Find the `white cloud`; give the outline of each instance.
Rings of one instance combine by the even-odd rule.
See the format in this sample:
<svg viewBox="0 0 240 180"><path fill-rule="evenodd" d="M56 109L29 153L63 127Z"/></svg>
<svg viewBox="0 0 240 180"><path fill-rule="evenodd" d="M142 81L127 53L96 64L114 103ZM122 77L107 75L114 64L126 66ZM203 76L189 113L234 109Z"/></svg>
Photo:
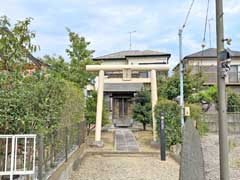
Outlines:
<svg viewBox="0 0 240 180"><path fill-rule="evenodd" d="M228 15L240 15L240 1L238 0L226 0L228 1L224 1L224 13Z"/></svg>

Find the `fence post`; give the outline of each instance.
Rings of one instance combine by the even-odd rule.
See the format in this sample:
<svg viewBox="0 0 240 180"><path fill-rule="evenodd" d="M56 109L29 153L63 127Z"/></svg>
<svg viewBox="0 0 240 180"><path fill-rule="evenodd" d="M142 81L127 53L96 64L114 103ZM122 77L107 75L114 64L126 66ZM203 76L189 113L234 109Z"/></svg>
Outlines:
<svg viewBox="0 0 240 180"><path fill-rule="evenodd" d="M77 138L78 143L77 141L78 144L79 149L80 148L81 142L81 138L80 140L81 136L81 124L79 121L78 126L78 131L77 136L78 140Z"/></svg>
<svg viewBox="0 0 240 180"><path fill-rule="evenodd" d="M15 148L16 144L14 144L18 142L15 142L15 137L13 134L12 138L12 142L11 153L11 165L10 169L11 167L10 174L10 180L13 180L14 172L14 166L16 162L14 161L15 153L18 153L16 152L15 152Z"/></svg>
<svg viewBox="0 0 240 180"><path fill-rule="evenodd" d="M83 135L83 144L85 141L86 133L87 127L87 123L88 122L84 121L82 123L83 129L82 127Z"/></svg>
<svg viewBox="0 0 240 180"><path fill-rule="evenodd" d="M39 154L38 169L38 179L41 180L43 179L43 172L42 174L43 168L42 169L43 163L43 155L44 147L43 140L43 136L41 133L39 136L39 151L38 156Z"/></svg>
<svg viewBox="0 0 240 180"><path fill-rule="evenodd" d="M65 161L69 160L68 159L68 145L69 141L68 143L69 140L68 135L69 131L68 133L68 127L65 127Z"/></svg>

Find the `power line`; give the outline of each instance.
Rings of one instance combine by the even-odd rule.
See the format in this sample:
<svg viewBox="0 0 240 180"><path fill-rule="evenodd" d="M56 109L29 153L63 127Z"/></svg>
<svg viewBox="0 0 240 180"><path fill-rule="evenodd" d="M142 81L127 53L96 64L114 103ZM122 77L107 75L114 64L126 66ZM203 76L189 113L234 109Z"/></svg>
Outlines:
<svg viewBox="0 0 240 180"><path fill-rule="evenodd" d="M184 29L186 25L191 12L192 8L194 4L195 0L192 0L192 3L191 3L186 16L185 19L184 23L181 29L183 30Z"/></svg>
<svg viewBox="0 0 240 180"><path fill-rule="evenodd" d="M206 45L205 46L206 36L207 26L208 20L209 8L210 0L208 0L207 5L206 15L205 19L204 32L202 42L202 48L204 49Z"/></svg>

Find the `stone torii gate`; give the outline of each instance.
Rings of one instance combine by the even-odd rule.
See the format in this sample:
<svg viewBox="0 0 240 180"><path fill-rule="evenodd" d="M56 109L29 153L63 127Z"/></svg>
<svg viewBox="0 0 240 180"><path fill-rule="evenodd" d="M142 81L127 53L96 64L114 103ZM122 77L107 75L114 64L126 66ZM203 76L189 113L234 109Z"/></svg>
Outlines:
<svg viewBox="0 0 240 180"><path fill-rule="evenodd" d="M154 65L88 65L86 66L86 70L92 72L99 72L98 82L97 99L96 119L95 140L95 145L100 147L103 146L103 142L101 140L101 133L102 119L103 101L104 83L151 83L151 93L152 111L153 133L153 141L156 142L157 138L157 124L154 111L155 106L157 102L158 97L157 96L157 86L156 71L168 71L169 69L169 65L163 64L160 65L158 64ZM132 73L132 71L150 71L151 73L151 78L133 78L131 77ZM105 78L103 73L108 71L112 72L115 71L122 71L123 73L123 77L121 78Z"/></svg>

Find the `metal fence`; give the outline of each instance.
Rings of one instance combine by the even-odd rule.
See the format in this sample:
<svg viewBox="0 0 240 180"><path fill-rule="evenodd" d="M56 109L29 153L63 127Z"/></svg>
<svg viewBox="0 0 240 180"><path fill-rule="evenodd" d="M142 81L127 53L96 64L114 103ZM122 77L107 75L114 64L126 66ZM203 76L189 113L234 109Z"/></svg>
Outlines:
<svg viewBox="0 0 240 180"><path fill-rule="evenodd" d="M33 147L29 145L31 144L30 140L26 140L23 138L17 140L18 145L16 149L17 156L20 160L16 160L13 169L15 165L15 170L19 168L26 171L31 172L35 170L34 174L32 172L30 177L21 173L16 176L13 176L13 179L24 180L44 180L48 178L54 170L64 162L67 161L71 154L77 150L85 141L86 131L86 121L80 122L66 127L60 128L50 133L43 135L37 135L34 140L36 143L36 152L34 151L35 156L32 155L26 156L26 154L32 154L30 153L26 153L25 149L30 152L33 152ZM7 162L13 157L17 157L14 155L15 156L10 155L7 161L4 153L7 147L7 153L11 149L11 145L12 141L8 139L8 143L7 146L2 146L1 137L0 140L0 171L7 171L5 174L0 174L0 180L4 178L8 179L9 175L10 175L8 171L11 169L10 165ZM1 175L8 175L5 177L1 177ZM7 140L4 140L5 145ZM30 165L32 168L31 170Z"/></svg>
<svg viewBox="0 0 240 180"><path fill-rule="evenodd" d="M72 153L76 150L85 142L86 130L86 125L85 120L81 122L76 124L71 125L71 126L58 129L58 130L44 136L39 134L38 139L37 161L38 165L35 179L36 178L40 180L47 179L47 178L51 173L51 171L65 161L67 161L71 153Z"/></svg>

